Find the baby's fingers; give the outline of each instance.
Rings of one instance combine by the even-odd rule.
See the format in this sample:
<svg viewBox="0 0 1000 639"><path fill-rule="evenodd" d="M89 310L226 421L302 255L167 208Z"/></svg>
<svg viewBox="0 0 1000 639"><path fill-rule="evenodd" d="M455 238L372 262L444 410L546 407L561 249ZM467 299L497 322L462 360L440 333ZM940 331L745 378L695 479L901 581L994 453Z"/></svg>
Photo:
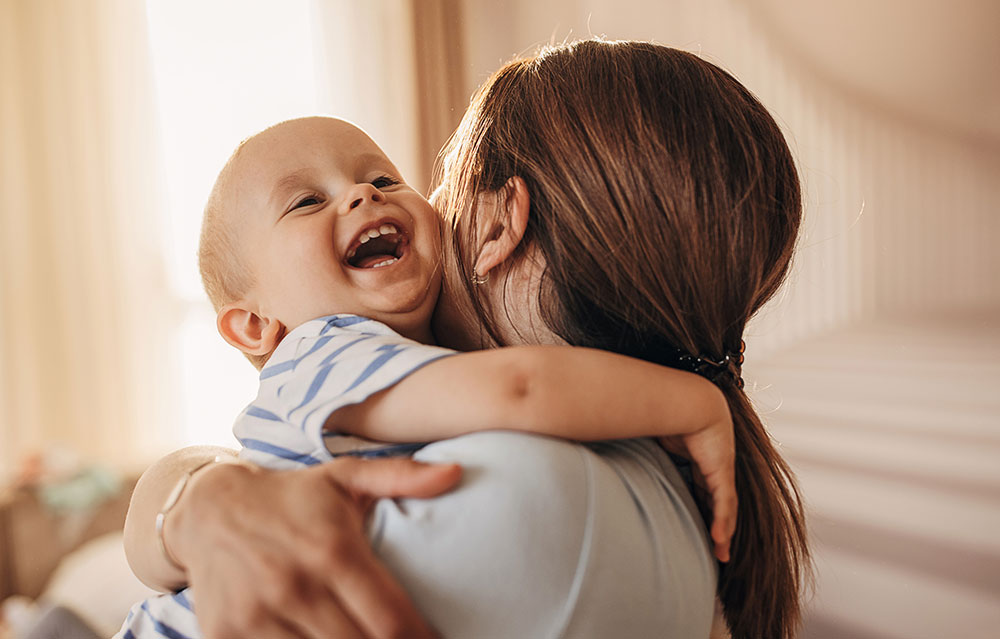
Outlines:
<svg viewBox="0 0 1000 639"><path fill-rule="evenodd" d="M735 531L737 518L738 502L734 478L731 473L726 473L729 477L719 478L717 482L709 480L713 507L713 516L711 530L711 537L714 544L714 554L721 562L728 562L730 558L730 549L731 541Z"/></svg>

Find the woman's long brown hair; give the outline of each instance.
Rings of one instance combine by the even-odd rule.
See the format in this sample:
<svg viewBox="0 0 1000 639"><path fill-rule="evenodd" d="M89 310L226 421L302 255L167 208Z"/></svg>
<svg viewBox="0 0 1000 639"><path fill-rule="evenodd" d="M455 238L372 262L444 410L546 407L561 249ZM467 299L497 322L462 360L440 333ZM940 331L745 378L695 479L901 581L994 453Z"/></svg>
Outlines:
<svg viewBox="0 0 1000 639"><path fill-rule="evenodd" d="M500 193L513 175L524 178L530 198L529 222L521 247L538 247L546 263L538 302L547 325L570 344L599 348L669 365L678 349L717 360L739 348L747 321L776 292L788 272L801 217L800 184L788 147L773 118L750 92L725 71L691 54L647 43L590 41L544 49L539 55L507 64L483 86L443 154L438 173L436 202L453 228L452 259L464 283L472 279L481 207L475 206L481 193ZM721 566L719 593L733 637L740 639L788 639L796 635L801 613L800 597L810 568L802 504L794 478L734 375L717 381L728 399L735 427L739 516L730 562ZM473 285L466 284L464 294L483 318L493 342L502 343L494 319Z"/></svg>

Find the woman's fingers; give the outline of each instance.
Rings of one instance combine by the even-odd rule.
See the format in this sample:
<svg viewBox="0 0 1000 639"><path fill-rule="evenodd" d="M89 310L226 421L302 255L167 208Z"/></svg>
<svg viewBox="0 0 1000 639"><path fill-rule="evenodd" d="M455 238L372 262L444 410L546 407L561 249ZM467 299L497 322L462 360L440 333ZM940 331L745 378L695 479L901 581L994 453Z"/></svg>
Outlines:
<svg viewBox="0 0 1000 639"><path fill-rule="evenodd" d="M300 566L288 572L279 572L274 567L277 556L251 565L253 578L241 581L240 590L217 598L222 581L212 576L202 581L196 600L199 617L206 639L220 639L234 637L273 637L283 639L324 639L331 636L340 639L362 639L369 637L351 617L344 607L320 580L315 579Z"/></svg>
<svg viewBox="0 0 1000 639"><path fill-rule="evenodd" d="M461 477L461 467L456 464L428 464L405 458L399 458L380 460L367 460L350 457L344 457L321 466L328 477L338 485L354 494L376 497L410 497L423 498L436 496L454 487Z"/></svg>
<svg viewBox="0 0 1000 639"><path fill-rule="evenodd" d="M237 637L251 637L263 639L315 639L332 635L305 635L294 629L284 622L279 620L276 616L262 617L246 629L232 628L226 628L215 630L205 629L204 634L205 639L233 639Z"/></svg>
<svg viewBox="0 0 1000 639"><path fill-rule="evenodd" d="M365 534L342 525L326 539L321 556L314 558L316 563L323 566L328 588L333 592L340 604L367 636L377 638L410 637L419 638L436 636L391 574L376 557ZM426 464L407 459L369 460L343 458L321 466L328 480L361 502L380 497L431 497L452 488L461 477L461 468L455 464L438 465Z"/></svg>
<svg viewBox="0 0 1000 639"><path fill-rule="evenodd" d="M234 639L240 637L258 637L270 639L317 639L326 635L312 635L303 633L290 624L284 615L277 614L259 600L246 597L244 593L238 593L233 597L217 597L218 590L210 587L213 585L210 580L202 586L210 586L201 592L206 596L196 595L198 611L198 621L204 639Z"/></svg>
<svg viewBox="0 0 1000 639"><path fill-rule="evenodd" d="M310 639L321 639L327 637L335 637L339 639L362 639L375 636L364 633L357 623L349 615L345 609L328 590L321 588L314 588L309 594L301 590L276 613L289 620L288 624L296 628L301 636Z"/></svg>
<svg viewBox="0 0 1000 639"><path fill-rule="evenodd" d="M346 611L364 631L368 637L383 639L402 637L429 638L436 636L412 603L407 594L377 558L365 538L358 544L340 542L333 547L329 561L331 568L328 586Z"/></svg>

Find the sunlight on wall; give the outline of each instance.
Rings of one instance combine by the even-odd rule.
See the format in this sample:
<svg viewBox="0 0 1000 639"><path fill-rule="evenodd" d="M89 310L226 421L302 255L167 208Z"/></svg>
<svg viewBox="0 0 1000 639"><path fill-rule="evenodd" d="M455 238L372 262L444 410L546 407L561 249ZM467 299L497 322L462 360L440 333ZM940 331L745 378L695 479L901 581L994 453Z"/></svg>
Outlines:
<svg viewBox="0 0 1000 639"><path fill-rule="evenodd" d="M310 0L289 0L280 4L263 1L147 0L148 24L168 202L162 237L171 286L180 307L180 327L174 336L173 352L179 369L178 428L176 445L216 443L235 446L230 430L233 419L256 393L256 372L239 352L224 343L215 330L214 315L202 289L195 259L202 210L215 177L239 141L277 121L319 112L313 4Z"/></svg>

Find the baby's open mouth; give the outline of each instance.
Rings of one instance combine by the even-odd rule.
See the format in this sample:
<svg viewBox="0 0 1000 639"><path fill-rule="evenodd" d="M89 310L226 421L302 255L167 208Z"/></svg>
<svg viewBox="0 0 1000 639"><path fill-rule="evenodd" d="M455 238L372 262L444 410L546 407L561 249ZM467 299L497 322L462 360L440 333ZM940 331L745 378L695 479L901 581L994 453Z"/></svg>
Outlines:
<svg viewBox="0 0 1000 639"><path fill-rule="evenodd" d="M346 262L351 266L357 268L378 268L391 265L401 258L405 247L408 243L408 238L391 223L384 223L376 227L373 227L362 232L347 253Z"/></svg>

